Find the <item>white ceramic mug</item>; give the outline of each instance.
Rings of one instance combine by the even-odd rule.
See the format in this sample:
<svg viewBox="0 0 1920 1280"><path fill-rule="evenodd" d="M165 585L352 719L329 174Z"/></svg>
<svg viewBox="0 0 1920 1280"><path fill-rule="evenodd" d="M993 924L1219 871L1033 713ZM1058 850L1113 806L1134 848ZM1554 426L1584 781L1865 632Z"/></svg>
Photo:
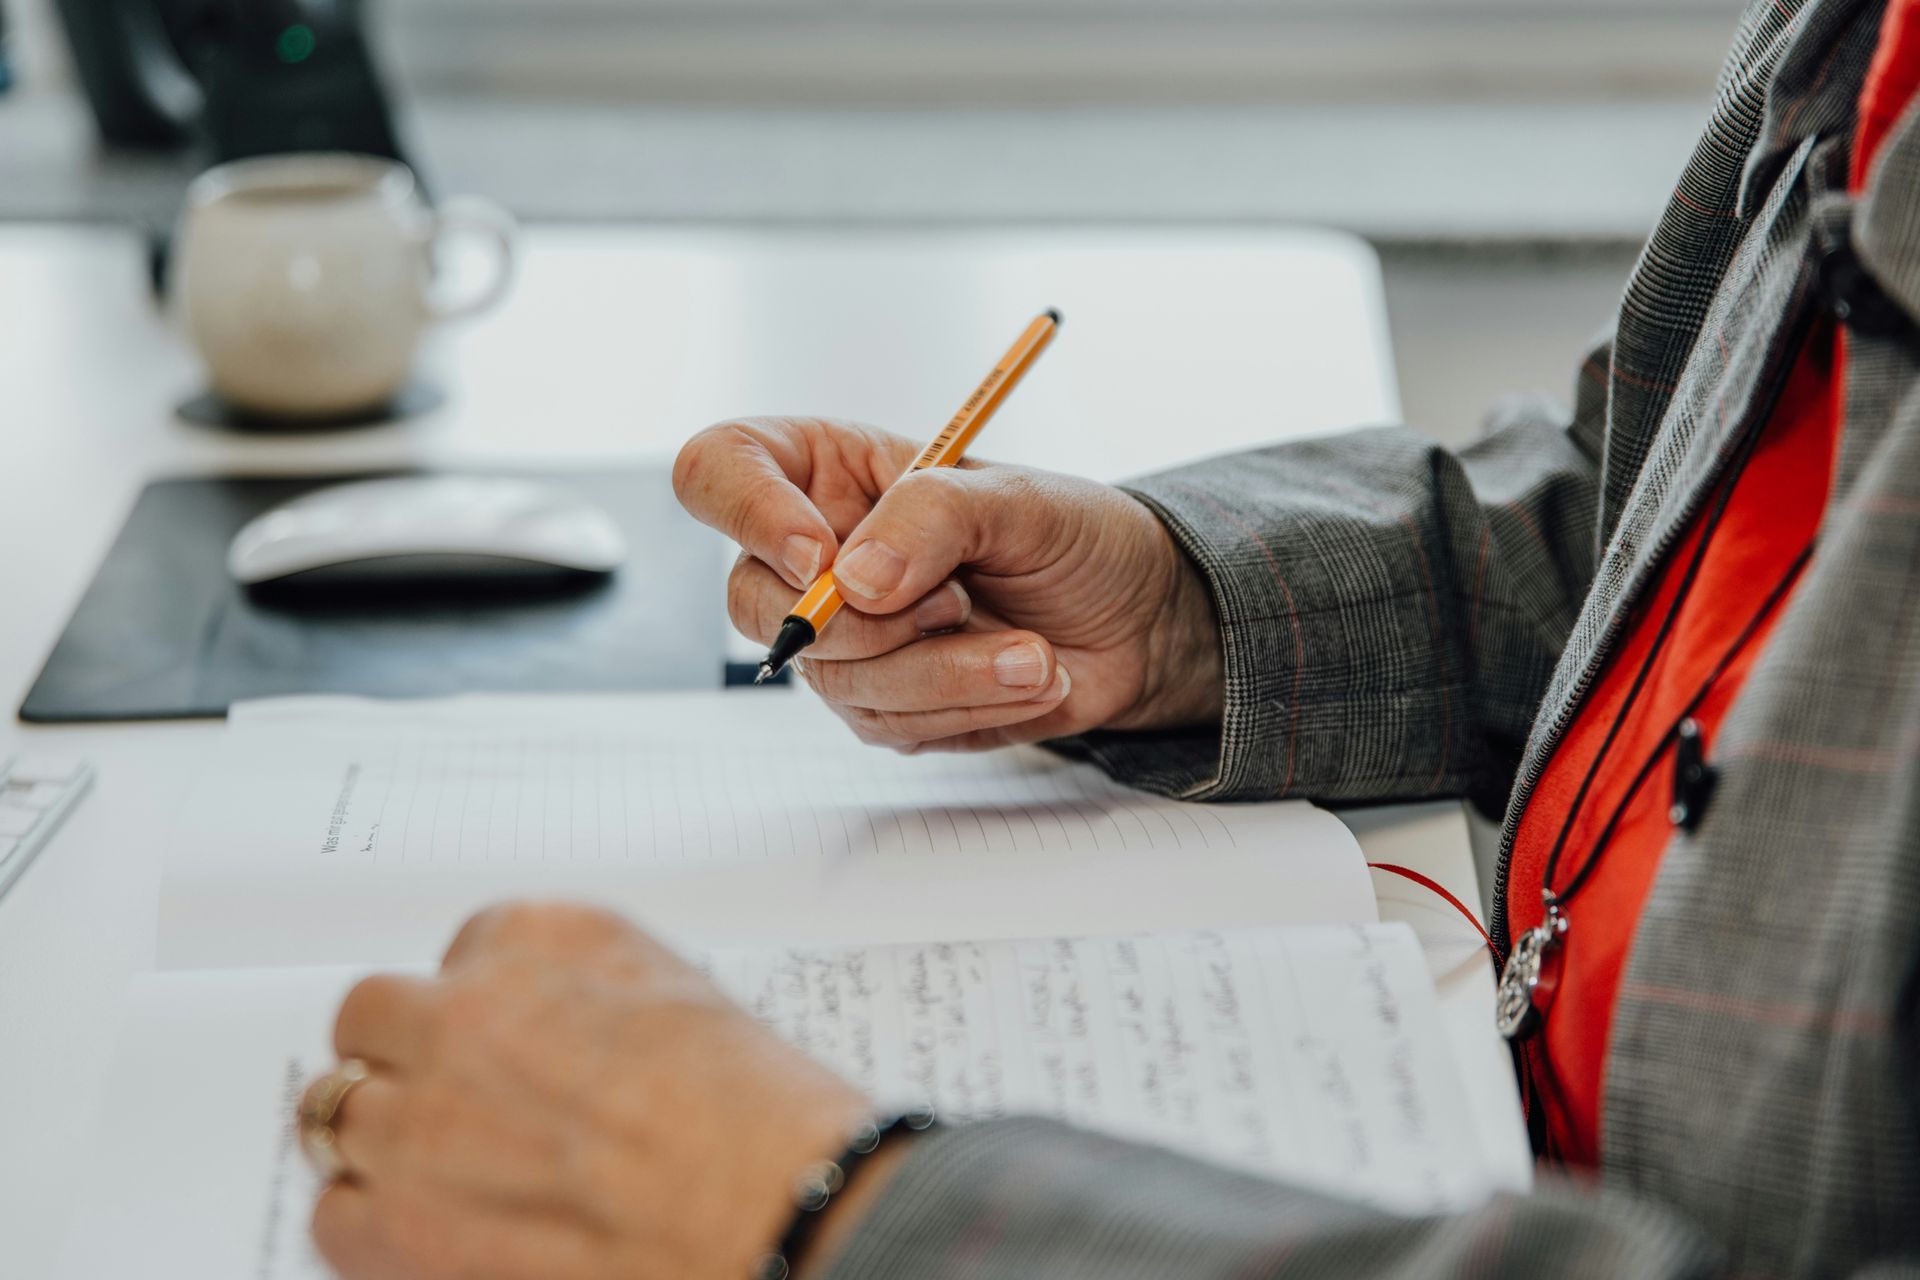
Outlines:
<svg viewBox="0 0 1920 1280"><path fill-rule="evenodd" d="M331 417L373 409L392 400L408 380L420 341L432 323L484 312L505 293L512 269L514 226L509 214L488 202L461 196L430 210L421 200L412 171L398 162L370 156L333 153L301 153L247 159L209 169L190 185L172 273L181 318L216 390L228 404L246 413L285 418ZM473 297L458 300L442 297L434 280L435 245L441 236L473 233L488 242L496 258L490 282Z"/></svg>

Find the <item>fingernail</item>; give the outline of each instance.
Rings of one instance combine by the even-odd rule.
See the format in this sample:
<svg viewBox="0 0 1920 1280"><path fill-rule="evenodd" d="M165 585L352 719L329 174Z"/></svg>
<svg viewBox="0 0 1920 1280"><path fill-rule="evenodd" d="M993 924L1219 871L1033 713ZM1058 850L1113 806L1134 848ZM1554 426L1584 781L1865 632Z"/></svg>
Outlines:
<svg viewBox="0 0 1920 1280"><path fill-rule="evenodd" d="M994 659L994 669L997 682L1006 687L1027 688L1038 686L1046 675L1046 662L1044 653L1037 644L1023 643L1005 648Z"/></svg>
<svg viewBox="0 0 1920 1280"><path fill-rule="evenodd" d="M914 623L923 633L950 629L964 624L971 612L971 599L957 581L949 580L920 603L914 613Z"/></svg>
<svg viewBox="0 0 1920 1280"><path fill-rule="evenodd" d="M1064 700L1070 692L1071 686L1071 678L1067 668L1056 662L1054 679L1045 697L1052 699Z"/></svg>
<svg viewBox="0 0 1920 1280"><path fill-rule="evenodd" d="M867 540L834 565L835 580L841 586L866 599L878 599L894 589L904 577L907 561L902 554L879 540Z"/></svg>
<svg viewBox="0 0 1920 1280"><path fill-rule="evenodd" d="M798 584L809 584L818 576L823 552L822 544L814 538L796 534L786 538L783 547L783 559L792 580Z"/></svg>

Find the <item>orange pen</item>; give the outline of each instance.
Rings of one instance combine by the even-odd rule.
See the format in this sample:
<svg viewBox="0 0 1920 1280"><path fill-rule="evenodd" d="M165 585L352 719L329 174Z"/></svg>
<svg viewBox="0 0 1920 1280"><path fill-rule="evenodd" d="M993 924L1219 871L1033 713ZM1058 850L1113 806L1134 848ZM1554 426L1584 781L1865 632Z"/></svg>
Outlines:
<svg viewBox="0 0 1920 1280"><path fill-rule="evenodd" d="M1050 309L1035 319L936 437L908 468L907 473L928 468L956 465L968 447L1055 336L1063 319L1057 310ZM806 647L812 644L843 603L830 569L820 573L786 618L757 674L756 685L772 677Z"/></svg>

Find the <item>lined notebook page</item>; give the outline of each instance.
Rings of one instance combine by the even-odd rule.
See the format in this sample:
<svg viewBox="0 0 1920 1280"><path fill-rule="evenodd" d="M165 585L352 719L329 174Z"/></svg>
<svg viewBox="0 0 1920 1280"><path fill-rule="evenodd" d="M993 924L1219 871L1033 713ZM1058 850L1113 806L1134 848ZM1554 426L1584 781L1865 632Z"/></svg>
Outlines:
<svg viewBox="0 0 1920 1280"><path fill-rule="evenodd" d="M905 757L847 742L788 753L759 741L678 743L651 735L560 728L461 735L419 729L370 739L339 766L338 786L325 810L309 807L312 839L319 853L357 856L376 865L468 861L701 862L879 854L1063 853L1232 849L1246 826L1233 809L1175 803L1118 786L1096 771L1040 752Z"/></svg>
<svg viewBox="0 0 1920 1280"><path fill-rule="evenodd" d="M956 1121L1032 1113L1186 1150L1251 1170L1342 1192L1376 1205L1417 1211L1444 1208L1478 1193L1481 1171L1458 1156L1475 1142L1447 1085L1456 1078L1432 1005L1431 981L1413 934L1402 925L1255 931L1219 931L852 949L720 953L710 960L714 977L750 1010L875 1095L906 1106L925 1100Z"/></svg>
<svg viewBox="0 0 1920 1280"><path fill-rule="evenodd" d="M1371 889L1354 840L1336 819L1303 803L1214 805L1177 802L1121 787L1093 768L1039 749L907 757L862 745L808 695L763 692L592 699L480 699L411 705L314 698L240 715L188 805L163 878L160 955L166 968L431 960L468 911L505 896L584 896L706 940L795 935L822 942L878 942L930 936L1018 937L1046 932L1375 920Z"/></svg>
<svg viewBox="0 0 1920 1280"><path fill-rule="evenodd" d="M753 1012L884 1099L932 1101L951 1120L1035 1113L1154 1143L1390 1209L1415 1212L1469 1206L1492 1189L1491 1165L1470 1126L1417 944L1403 925L716 953L704 963ZM250 1275L272 1280L320 1280L305 1231L315 1186L292 1143L287 1116L303 1082L332 1061L325 1044L330 1015L352 976L335 969L161 974L137 980L93 1145L94 1180L75 1227L72 1275Z"/></svg>

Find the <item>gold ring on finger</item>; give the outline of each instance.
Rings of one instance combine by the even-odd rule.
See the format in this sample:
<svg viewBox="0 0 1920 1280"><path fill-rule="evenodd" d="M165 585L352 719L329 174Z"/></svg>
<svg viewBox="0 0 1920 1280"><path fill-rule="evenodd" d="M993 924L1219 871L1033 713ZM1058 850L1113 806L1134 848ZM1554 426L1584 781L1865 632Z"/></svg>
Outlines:
<svg viewBox="0 0 1920 1280"><path fill-rule="evenodd" d="M313 1081L302 1094L297 1113L297 1132L301 1149L323 1180L331 1182L346 1176L350 1170L338 1147L338 1136L333 1123L350 1090L371 1076L367 1064L359 1058L349 1058Z"/></svg>

